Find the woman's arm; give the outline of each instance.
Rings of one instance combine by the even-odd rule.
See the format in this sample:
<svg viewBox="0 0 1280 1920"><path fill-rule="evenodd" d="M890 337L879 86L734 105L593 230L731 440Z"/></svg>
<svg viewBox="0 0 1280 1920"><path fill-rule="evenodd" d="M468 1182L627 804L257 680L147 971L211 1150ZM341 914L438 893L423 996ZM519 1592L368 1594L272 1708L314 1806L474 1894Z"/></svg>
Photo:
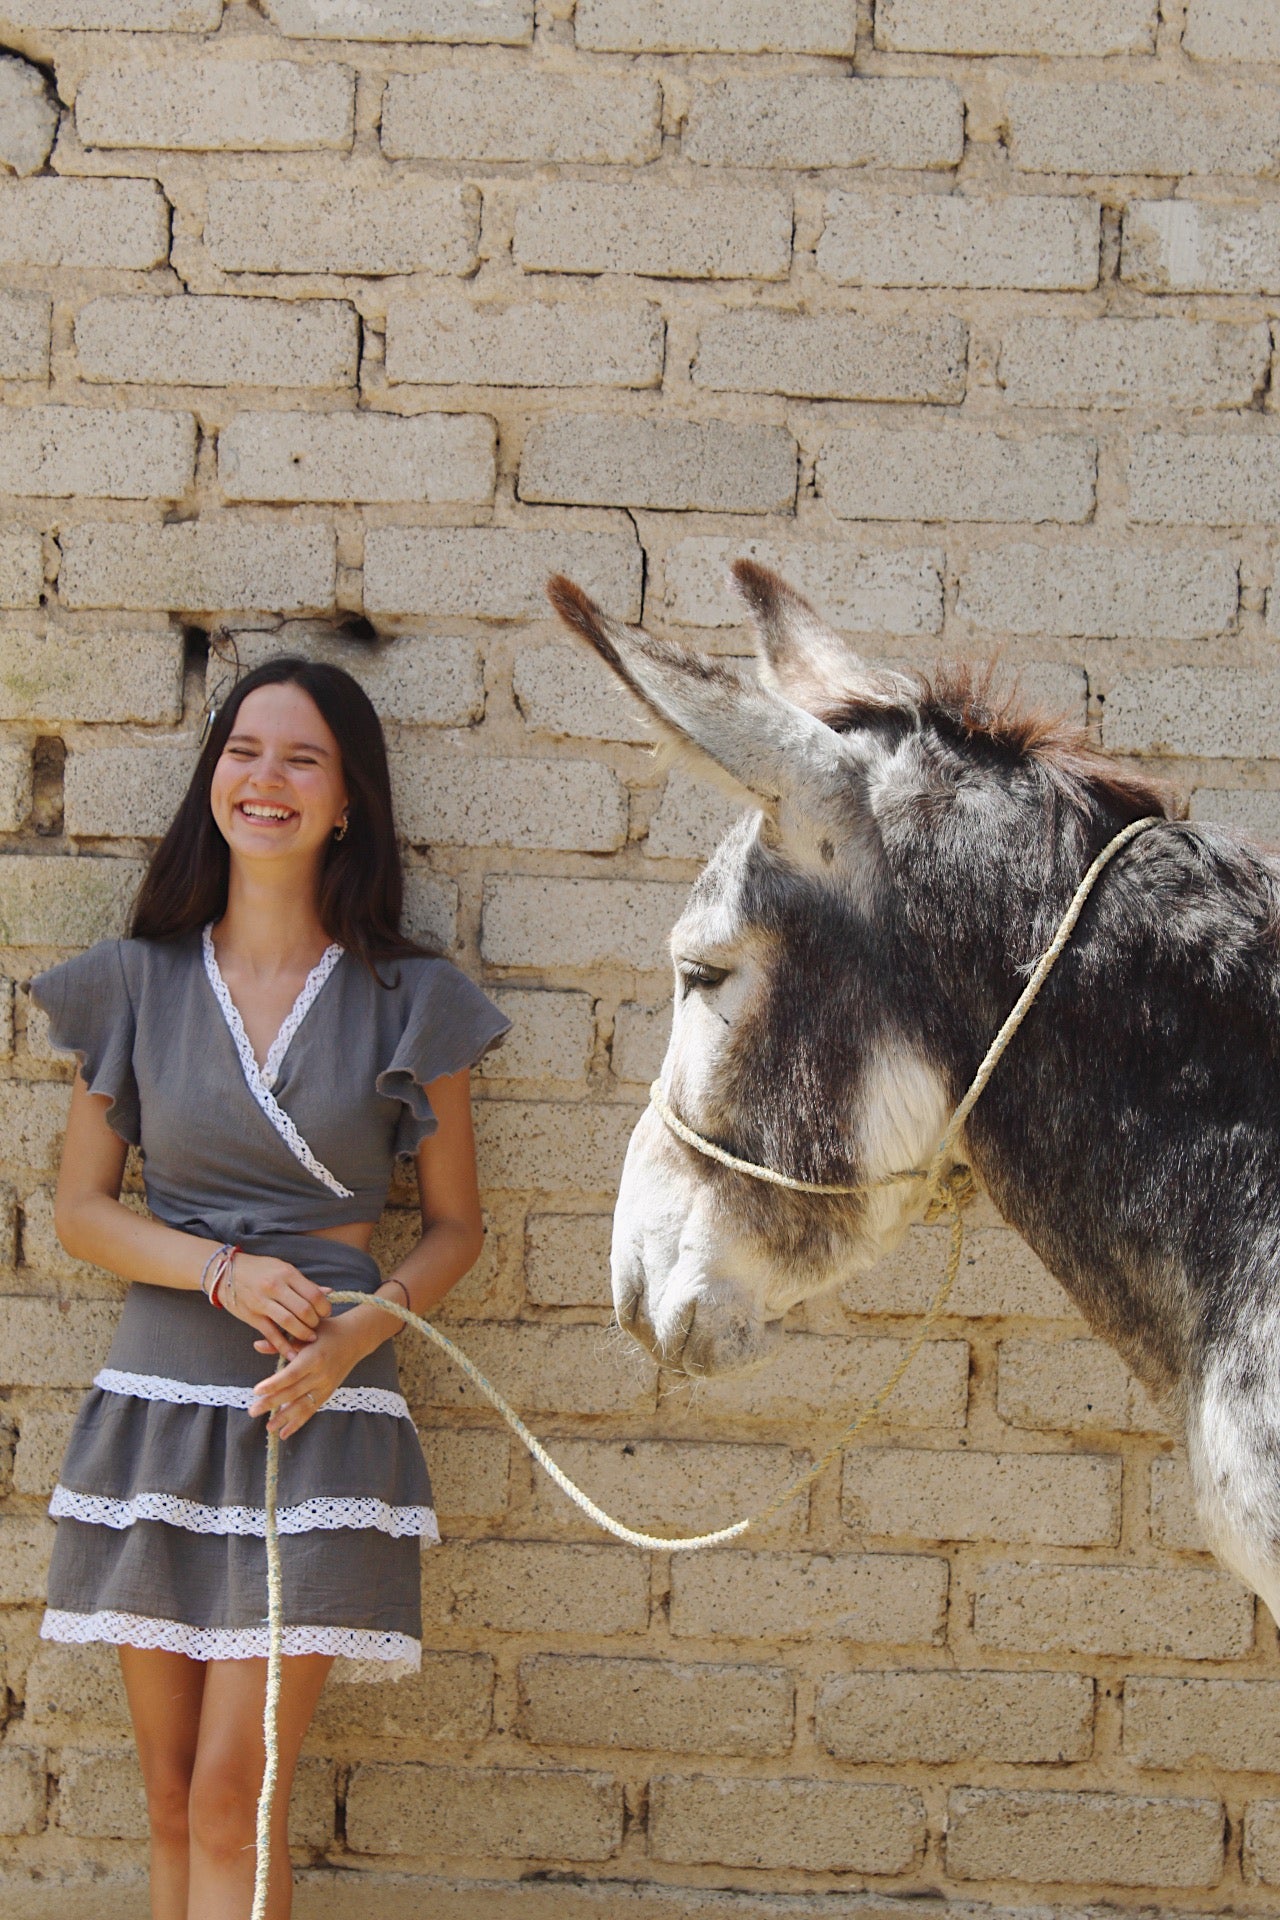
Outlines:
<svg viewBox="0 0 1280 1920"><path fill-rule="evenodd" d="M426 1091L439 1123L437 1132L420 1144L416 1158L423 1224L421 1239L376 1292L399 1305L407 1303L414 1312L426 1316L475 1263L483 1247L484 1232L477 1177L470 1099L470 1074L465 1070L433 1081ZM271 1424L285 1438L305 1423L315 1409L305 1398L309 1392L320 1405L358 1362L400 1329L403 1323L378 1308L361 1305L339 1313L326 1324L317 1343L257 1388L253 1412L273 1410Z"/></svg>
<svg viewBox="0 0 1280 1920"><path fill-rule="evenodd" d="M73 1088L55 1199L55 1227L60 1243L73 1257L92 1262L125 1280L184 1290L198 1291L207 1262L220 1243L186 1233L131 1211L119 1199L128 1145L106 1125L109 1097L89 1093L78 1070ZM327 1294L285 1262L240 1254L235 1267L235 1314L269 1340L273 1350L291 1356L298 1342L312 1342L319 1319L328 1313Z"/></svg>

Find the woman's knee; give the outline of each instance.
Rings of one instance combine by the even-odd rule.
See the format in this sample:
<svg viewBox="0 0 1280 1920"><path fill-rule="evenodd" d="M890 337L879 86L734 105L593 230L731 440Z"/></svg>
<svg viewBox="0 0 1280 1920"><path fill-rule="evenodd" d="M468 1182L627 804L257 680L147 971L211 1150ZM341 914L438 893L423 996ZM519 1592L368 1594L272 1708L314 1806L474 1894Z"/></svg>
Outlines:
<svg viewBox="0 0 1280 1920"><path fill-rule="evenodd" d="M146 1796L149 1824L153 1841L162 1844L185 1845L188 1837L188 1824L192 1779L191 1768L177 1760L148 1768L146 1780Z"/></svg>
<svg viewBox="0 0 1280 1920"><path fill-rule="evenodd" d="M231 1857L252 1845L255 1837L257 1797L260 1782L258 1770L253 1764L230 1755L213 1762L198 1761L190 1784L188 1815L191 1838L204 1854L213 1857Z"/></svg>

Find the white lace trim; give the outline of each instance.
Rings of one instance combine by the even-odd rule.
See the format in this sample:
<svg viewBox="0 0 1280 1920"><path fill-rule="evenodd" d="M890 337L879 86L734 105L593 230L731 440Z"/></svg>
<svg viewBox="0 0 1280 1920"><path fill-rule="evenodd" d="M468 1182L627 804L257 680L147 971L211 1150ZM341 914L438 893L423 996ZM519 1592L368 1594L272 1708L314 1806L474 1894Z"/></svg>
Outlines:
<svg viewBox="0 0 1280 1920"><path fill-rule="evenodd" d="M265 1509L256 1507L199 1503L165 1492L143 1492L126 1499L77 1491L56 1485L48 1510L53 1518L69 1518L122 1531L140 1520L160 1522L202 1535L265 1537ZM374 1497L315 1497L277 1510L277 1526L281 1536L342 1529L378 1530L394 1538L421 1538L438 1544L439 1534L434 1509L421 1505L395 1506Z"/></svg>
<svg viewBox="0 0 1280 1920"><path fill-rule="evenodd" d="M177 1405L199 1405L247 1410L253 1398L254 1388L191 1382L103 1367L94 1378L94 1386L106 1392ZM412 1418L403 1395L391 1390L365 1386L344 1386L336 1389L316 1411L323 1413L371 1412L406 1419Z"/></svg>
<svg viewBox="0 0 1280 1920"><path fill-rule="evenodd" d="M97 1642L176 1652L198 1660L265 1658L269 1649L267 1624L237 1629L197 1627L184 1622L108 1610L87 1615L50 1608L44 1614L40 1637L64 1643L85 1644ZM336 1678L389 1678L420 1669L421 1643L407 1635L391 1631L319 1625L285 1625L283 1632L283 1650L286 1657L318 1653L335 1656L353 1664L353 1670ZM364 1674L358 1669L371 1666L376 1671Z"/></svg>
<svg viewBox="0 0 1280 1920"><path fill-rule="evenodd" d="M202 944L205 972L236 1048L246 1084L266 1119L301 1165L339 1198L354 1195L314 1154L292 1120L275 1099L272 1090L288 1044L345 950L339 944L331 944L308 976L290 1012L274 1040L262 1068L258 1064L242 1020L219 969L209 924L203 929Z"/></svg>

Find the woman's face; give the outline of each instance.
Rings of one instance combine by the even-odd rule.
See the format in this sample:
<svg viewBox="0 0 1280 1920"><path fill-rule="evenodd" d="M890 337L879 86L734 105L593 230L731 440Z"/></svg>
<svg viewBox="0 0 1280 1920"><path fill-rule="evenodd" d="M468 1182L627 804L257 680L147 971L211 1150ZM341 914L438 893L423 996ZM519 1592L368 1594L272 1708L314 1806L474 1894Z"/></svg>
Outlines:
<svg viewBox="0 0 1280 1920"><path fill-rule="evenodd" d="M294 682L259 686L243 700L213 776L210 801L214 818L235 857L254 862L282 859L317 866L334 832L346 815L348 796L337 741L310 696Z"/></svg>

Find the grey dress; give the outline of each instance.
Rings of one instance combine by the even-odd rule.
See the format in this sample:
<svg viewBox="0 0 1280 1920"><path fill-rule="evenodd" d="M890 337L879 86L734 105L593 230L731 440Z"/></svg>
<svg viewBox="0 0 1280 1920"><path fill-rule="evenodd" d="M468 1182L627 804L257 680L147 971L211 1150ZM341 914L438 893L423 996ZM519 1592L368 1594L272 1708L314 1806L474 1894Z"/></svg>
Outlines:
<svg viewBox="0 0 1280 1920"><path fill-rule="evenodd" d="M167 941L105 941L32 981L32 997L49 1015L54 1046L77 1054L89 1091L109 1096L108 1125L143 1152L147 1202L154 1216L177 1229L287 1260L320 1285L373 1292L381 1277L370 1255L312 1233L315 1228L379 1219L397 1152L411 1152L437 1125L424 1089L435 1078L470 1066L503 1035L509 1022L478 988L446 960L411 957L380 963L377 976L333 945L312 972L260 1070L205 932ZM251 1328L195 1292L132 1284L108 1358L80 1410L50 1509L58 1523L42 1634L49 1639L170 1649L200 1659L261 1657L266 1654L264 1509L265 1420L247 1414L252 1386L271 1370ZM285 1654L333 1653L338 1678L379 1678L416 1667L420 1657L419 1548L438 1537L425 1461L398 1382L394 1341L362 1360L316 1416L282 1446L279 1509L284 1564Z"/></svg>

